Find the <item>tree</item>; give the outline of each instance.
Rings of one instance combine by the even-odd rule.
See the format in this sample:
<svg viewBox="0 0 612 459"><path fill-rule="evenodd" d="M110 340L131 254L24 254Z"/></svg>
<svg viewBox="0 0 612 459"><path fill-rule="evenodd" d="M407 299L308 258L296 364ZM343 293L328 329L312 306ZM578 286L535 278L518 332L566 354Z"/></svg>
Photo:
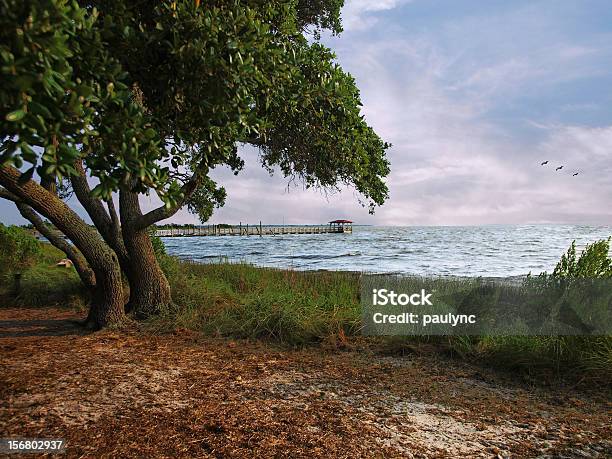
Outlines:
<svg viewBox="0 0 612 459"><path fill-rule="evenodd" d="M359 92L353 79L336 64L334 54L317 40L322 29L340 33L340 0L261 1L251 0L139 2L131 1L0 0L2 20L1 125L0 184L21 203L47 218L72 241L95 273L95 290L106 289L120 268L130 283L130 300L126 308L146 316L171 301L169 285L158 265L147 229L186 206L204 222L225 199L225 190L208 176L214 167L229 166L238 174L243 164L238 147L246 143L259 148L261 164L271 171L279 169L284 176L303 181L309 187L336 188L343 184L354 186L370 210L385 201L388 192L383 180L390 170L384 153L388 147L365 122L360 112ZM85 223L62 200L57 187L68 184L98 230L86 232ZM140 207L139 195L157 193L164 205L145 214ZM91 310L117 310L117 300L102 295Z"/></svg>

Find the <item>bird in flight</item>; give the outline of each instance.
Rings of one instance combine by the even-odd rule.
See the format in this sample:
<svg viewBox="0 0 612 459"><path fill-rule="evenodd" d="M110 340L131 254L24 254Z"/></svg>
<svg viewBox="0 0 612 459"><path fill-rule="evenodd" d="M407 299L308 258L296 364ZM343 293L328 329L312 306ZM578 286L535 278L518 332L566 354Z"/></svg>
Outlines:
<svg viewBox="0 0 612 459"><path fill-rule="evenodd" d="M575 172L572 176L576 176L579 175L579 172Z"/></svg>
<svg viewBox="0 0 612 459"><path fill-rule="evenodd" d="M548 164L549 161L548 160L541 163L542 167L543 166L547 164Z"/></svg>
<svg viewBox="0 0 612 459"><path fill-rule="evenodd" d="M558 171L562 169L563 169L563 165L562 165L558 167L554 170Z"/></svg>

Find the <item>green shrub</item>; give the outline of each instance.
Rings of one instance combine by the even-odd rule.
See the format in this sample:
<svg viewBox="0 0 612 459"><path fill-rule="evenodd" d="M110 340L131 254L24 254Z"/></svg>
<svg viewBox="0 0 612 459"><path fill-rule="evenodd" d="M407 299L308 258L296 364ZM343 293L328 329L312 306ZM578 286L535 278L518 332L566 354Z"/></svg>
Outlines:
<svg viewBox="0 0 612 459"><path fill-rule="evenodd" d="M47 243L38 243L37 255L24 268L21 274L19 292L15 291L14 280L9 276L3 276L0 280L0 305L8 307L22 306L31 307L46 307L55 306L64 307L68 306L80 310L84 310L89 301L89 293L80 280L74 268L69 269L56 266L57 260L65 257L64 253Z"/></svg>
<svg viewBox="0 0 612 459"><path fill-rule="evenodd" d="M501 336L466 339L465 337L451 337L451 344L460 353L488 361L494 365L506 368L530 371L552 370L558 374L571 375L587 380L608 381L612 380L612 337L608 336ZM561 296L574 279L612 279L612 260L609 256L610 239L604 239L588 245L577 257L575 240L563 255L551 275L545 272L536 277L526 279L525 284L529 289L539 288L546 293L556 297Z"/></svg>
<svg viewBox="0 0 612 459"><path fill-rule="evenodd" d="M21 274L25 269L34 264L36 257L41 254L41 250L39 242L25 229L15 226L7 226L0 224L0 274L4 275Z"/></svg>
<svg viewBox="0 0 612 459"><path fill-rule="evenodd" d="M570 279L583 278L612 278L612 260L609 256L610 248L610 238L587 245L581 253L579 257L576 256L576 250L575 241L573 241L569 249L562 257L556 266L552 274L552 278L566 278Z"/></svg>

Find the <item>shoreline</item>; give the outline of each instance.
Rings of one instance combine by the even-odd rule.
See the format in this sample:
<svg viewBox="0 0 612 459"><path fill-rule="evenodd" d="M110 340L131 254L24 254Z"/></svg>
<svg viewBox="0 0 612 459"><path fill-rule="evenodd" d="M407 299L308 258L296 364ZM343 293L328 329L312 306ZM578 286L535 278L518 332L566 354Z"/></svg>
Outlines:
<svg viewBox="0 0 612 459"><path fill-rule="evenodd" d="M574 239L579 252L588 243L607 238L612 234L612 227L558 226L531 227L515 229L506 227L477 227L469 229L457 227L416 228L355 227L352 234L266 236L260 237L188 237L162 238L170 254L204 263L226 260L235 263L245 262L264 267L275 267L283 269L356 271L371 274L392 274L407 275L496 278L521 277L530 273L536 275L544 271L551 272Z"/></svg>
<svg viewBox="0 0 612 459"><path fill-rule="evenodd" d="M529 277L530 273L502 276L465 276L445 274L422 274L396 271L382 272L353 270L347 269L303 268L303 269L292 267L265 265L260 265L247 261L233 261L224 256L220 257L218 261L209 261L201 260L169 254L182 262L205 265L219 265L223 264L234 265L244 265L262 269L283 270L307 273L343 273L364 276L393 276L409 278L432 279L465 280L478 280L498 282L506 280L511 284L515 284Z"/></svg>

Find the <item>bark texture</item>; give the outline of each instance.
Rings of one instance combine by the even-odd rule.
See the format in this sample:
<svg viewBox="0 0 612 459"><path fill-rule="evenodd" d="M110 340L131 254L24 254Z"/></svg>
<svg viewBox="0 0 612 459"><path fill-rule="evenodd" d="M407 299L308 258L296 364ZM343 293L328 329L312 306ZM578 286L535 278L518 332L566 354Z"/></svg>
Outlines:
<svg viewBox="0 0 612 459"><path fill-rule="evenodd" d="M125 319L120 266L115 252L108 247L100 237L97 231L88 225L58 197L30 179L20 184L20 172L13 167L5 165L0 168L0 184L26 204L48 219L75 244L85 258L95 274L96 283L93 294L93 299L88 318L87 325L94 328L100 328L121 323Z"/></svg>
<svg viewBox="0 0 612 459"><path fill-rule="evenodd" d="M129 257L126 274L130 283L130 299L126 309L132 312L139 318L143 318L159 313L162 308L172 302L170 286L157 260L147 228L141 228L137 223L142 215L137 193L133 192L128 189L122 189L119 196L121 225L124 245Z"/></svg>
<svg viewBox="0 0 612 459"><path fill-rule="evenodd" d="M81 160L78 160L74 165L79 175L72 175L70 180L74 194L87 212L94 224L105 241L115 252L124 271L128 260L128 255L123 242L120 223L113 204L112 200L106 201L109 211L107 212L101 200L93 196L89 185L87 181L86 174Z"/></svg>

